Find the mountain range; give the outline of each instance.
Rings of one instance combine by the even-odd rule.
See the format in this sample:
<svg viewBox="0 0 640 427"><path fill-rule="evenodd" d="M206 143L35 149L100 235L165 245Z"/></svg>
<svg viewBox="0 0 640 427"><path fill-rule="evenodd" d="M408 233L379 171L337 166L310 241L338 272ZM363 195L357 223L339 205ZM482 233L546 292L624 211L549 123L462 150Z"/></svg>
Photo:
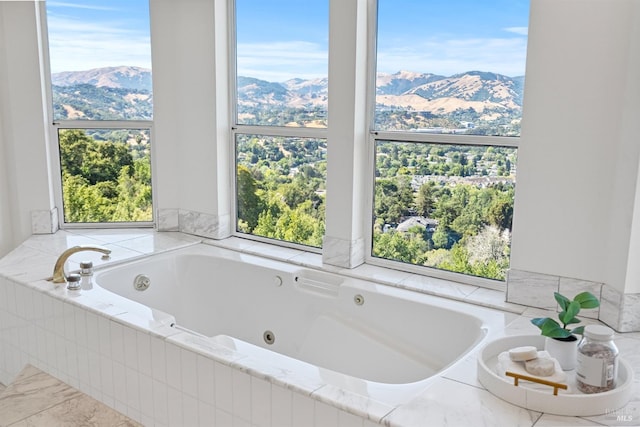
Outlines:
<svg viewBox="0 0 640 427"><path fill-rule="evenodd" d="M83 71L69 71L52 74L52 84L58 86L70 86L80 84L88 84L97 87L120 88L152 91L151 69L129 66L112 67L99 68Z"/></svg>
<svg viewBox="0 0 640 427"><path fill-rule="evenodd" d="M517 117L521 112L524 77L511 77L489 72L471 71L450 76L402 71L392 74L378 73L376 103L385 110L406 109L440 116L463 112L472 113L490 120L492 115ZM127 116L136 117L136 109L143 109L137 118L150 118L151 88L151 70L138 67L120 66L80 71L53 73L54 96L64 107L58 108L61 118L88 116L88 112L81 110L86 107L97 109L103 108L91 101L90 96L95 96L96 90L104 93L104 99L109 105L102 106L110 110L124 109L128 111ZM327 78L313 79L293 79L282 82L270 82L254 78L238 76L238 103L243 111L268 106L278 109L285 108L305 108L326 106L328 95L328 82Z"/></svg>

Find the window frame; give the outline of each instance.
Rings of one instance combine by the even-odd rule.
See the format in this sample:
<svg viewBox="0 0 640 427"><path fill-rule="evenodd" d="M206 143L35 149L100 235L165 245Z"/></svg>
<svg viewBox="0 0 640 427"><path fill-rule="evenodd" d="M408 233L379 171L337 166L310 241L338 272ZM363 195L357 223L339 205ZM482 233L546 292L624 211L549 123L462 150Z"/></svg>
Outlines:
<svg viewBox="0 0 640 427"><path fill-rule="evenodd" d="M374 203L375 198L376 168L376 145L378 141L384 141L421 144L450 145L456 145L509 148L519 149L520 136L499 136L477 135L441 134L414 132L403 130L384 131L375 129L375 124L377 89L376 83L377 77L378 0L370 0L368 4L370 13L368 39L368 57L367 100L369 131L369 140L367 180L367 197L365 201L365 211L369 213L366 220L365 241L365 263L386 268L397 269L425 276L502 291L506 290L506 280L502 281L424 266L376 257L373 254Z"/></svg>
<svg viewBox="0 0 640 427"><path fill-rule="evenodd" d="M97 120L61 120L51 122L49 126L52 138L51 139L54 149L53 154L54 172L56 176L54 180L55 188L55 203L58 208L59 225L61 229L77 229L100 228L108 229L129 228L150 228L155 226L156 214L155 165L153 143L153 120L132 120L128 121L118 120L101 121ZM62 183L62 175L59 145L59 130L68 130L102 129L125 130L143 130L148 132L151 143L150 152L152 207L152 221L116 222L66 222L64 216L64 201ZM49 91L49 97L53 92Z"/></svg>
<svg viewBox="0 0 640 427"><path fill-rule="evenodd" d="M375 174L376 164L375 149L377 141L423 144L490 147L511 148L518 149L519 137L505 137L460 135L424 134L399 131L377 131L371 130L369 136L370 140L369 161L368 196L366 210L372 214L367 217L367 228L365 236L365 263L387 268L400 270L422 275L480 287L503 291L506 290L506 280L502 281L424 266L397 261L373 256L373 237L375 186L376 178ZM517 141L509 140L517 138Z"/></svg>
<svg viewBox="0 0 640 427"><path fill-rule="evenodd" d="M155 156L153 147L150 148L152 205L152 220L135 222L111 222L69 223L64 220L64 203L62 179L62 169L60 159L59 130L74 129L128 129L145 130L149 132L150 141L153 141L153 120L54 120L53 107L53 87L51 77L50 57L46 2L36 2L39 35L41 64L41 73L44 89L43 95L46 105L44 105L46 133L50 171L50 180L53 191L53 201L57 211L59 229L88 229L92 228L113 229L140 228L150 228L155 227L157 214L157 192L155 188L156 178Z"/></svg>
<svg viewBox="0 0 640 427"><path fill-rule="evenodd" d="M329 150L328 133L329 121L326 128L276 126L262 125L248 125L238 123L238 119L237 52L236 0L229 0L229 15L228 19L229 33L229 87L230 91L229 102L230 121L229 160L230 169L232 174L231 205L232 222L231 227L231 235L241 238L314 253L321 254L324 249L291 242L240 232L237 227L238 215L237 188L237 152L236 135L259 135L279 137L326 139L327 143L327 150Z"/></svg>

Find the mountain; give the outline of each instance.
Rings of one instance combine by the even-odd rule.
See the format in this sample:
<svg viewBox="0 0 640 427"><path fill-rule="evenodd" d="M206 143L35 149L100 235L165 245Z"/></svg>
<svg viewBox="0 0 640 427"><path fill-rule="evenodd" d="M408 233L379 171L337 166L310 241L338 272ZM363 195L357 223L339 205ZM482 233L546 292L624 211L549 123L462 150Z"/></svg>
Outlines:
<svg viewBox="0 0 640 427"><path fill-rule="evenodd" d="M378 87L376 100L378 105L389 107L403 107L418 111L426 111L436 114L448 114L457 111L467 111L471 109L477 113L514 111L521 112L522 104L522 92L524 81L523 77L514 78L494 73L474 71L454 75L448 77L430 74L419 74L403 71L393 74L386 74L380 73L377 77Z"/></svg>
<svg viewBox="0 0 640 427"><path fill-rule="evenodd" d="M328 79L324 78L307 80L301 79L291 79L282 83L270 82L254 78L238 76L238 103L244 107L256 107L260 105L264 105L299 108L311 106L315 106L326 105L328 92Z"/></svg>
<svg viewBox="0 0 640 427"><path fill-rule="evenodd" d="M426 99L441 98L454 98L467 101L475 101L496 103L513 108L519 108L519 95L516 91L516 85L513 80L508 77L493 73L486 73L473 71L431 81L413 88L406 92L408 94L416 94Z"/></svg>
<svg viewBox="0 0 640 427"><path fill-rule="evenodd" d="M54 120L76 119L107 120L152 120L153 98L148 90L116 88L105 86L99 87L85 83L68 86L52 86Z"/></svg>
<svg viewBox="0 0 640 427"><path fill-rule="evenodd" d="M402 71L392 74L378 73L377 78L377 92L376 101L379 106L408 108L417 111L428 111L434 114L446 114L471 109L479 113L490 111L520 111L522 106L522 95L523 77L514 78L494 73L474 71L449 76ZM328 82L326 78L312 80L294 79L281 83L270 82L253 78L238 77L239 104L246 106L269 105L304 106L326 104L328 92Z"/></svg>
<svg viewBox="0 0 640 427"><path fill-rule="evenodd" d="M70 86L80 84L88 84L97 87L132 89L152 91L151 70L143 68L130 66L118 66L116 67L110 67L93 69L85 71L72 71L56 73L52 74L52 84L58 86Z"/></svg>
<svg viewBox="0 0 640 427"><path fill-rule="evenodd" d="M247 105L256 106L260 104L282 104L287 102L288 98L287 90L282 84L278 83L270 82L254 78L238 76L238 97L241 102Z"/></svg>
<svg viewBox="0 0 640 427"><path fill-rule="evenodd" d="M489 72L471 71L450 76L406 71L391 74L381 73L377 75L376 103L378 107L376 115L377 126L387 129L475 126L490 127L493 135L513 130L499 130L518 125L521 114L524 77L511 77ZM52 74L52 79L56 119L76 118L147 119L152 118L151 70L138 67L121 66ZM328 82L327 78L309 79L294 78L283 82L271 82L255 78L238 76L238 112L245 124L291 124L314 121L320 124L326 123L326 108L328 96Z"/></svg>
<svg viewBox="0 0 640 427"><path fill-rule="evenodd" d="M438 80L444 79L446 77L427 73L427 74L406 71L400 71L394 74L378 73L377 78L377 95L400 95L416 87Z"/></svg>

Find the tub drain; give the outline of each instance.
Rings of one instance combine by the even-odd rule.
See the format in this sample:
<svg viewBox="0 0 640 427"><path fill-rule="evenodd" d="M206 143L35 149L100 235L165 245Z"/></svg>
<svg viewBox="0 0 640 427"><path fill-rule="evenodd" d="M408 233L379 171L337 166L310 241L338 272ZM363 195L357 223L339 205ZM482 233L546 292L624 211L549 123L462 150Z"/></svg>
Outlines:
<svg viewBox="0 0 640 427"><path fill-rule="evenodd" d="M272 331L268 330L263 333L263 338L266 343L270 345L274 343L275 341L275 335Z"/></svg>

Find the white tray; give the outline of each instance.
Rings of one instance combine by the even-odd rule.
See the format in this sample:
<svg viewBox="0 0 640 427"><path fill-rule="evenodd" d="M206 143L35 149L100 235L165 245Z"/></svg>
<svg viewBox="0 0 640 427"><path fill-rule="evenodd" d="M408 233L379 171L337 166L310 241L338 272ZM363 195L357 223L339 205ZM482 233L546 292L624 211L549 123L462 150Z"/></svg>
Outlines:
<svg viewBox="0 0 640 427"><path fill-rule="evenodd" d="M559 415L572 416L589 416L610 413L624 406L630 400L633 383L633 371L628 363L621 358L619 359L617 385L615 389L606 392L591 394L584 394L572 387L570 393L561 393L554 396L552 387L546 387L542 389L533 388L524 381L520 381L518 387L513 384L513 378L499 376L496 371L497 358L500 353L516 347L527 346L535 346L539 351L544 349L545 337L540 335L520 335L501 338L487 344L481 351L478 360L478 381L493 394L502 399L513 404L532 410ZM574 382L574 371L567 371L569 383Z"/></svg>

